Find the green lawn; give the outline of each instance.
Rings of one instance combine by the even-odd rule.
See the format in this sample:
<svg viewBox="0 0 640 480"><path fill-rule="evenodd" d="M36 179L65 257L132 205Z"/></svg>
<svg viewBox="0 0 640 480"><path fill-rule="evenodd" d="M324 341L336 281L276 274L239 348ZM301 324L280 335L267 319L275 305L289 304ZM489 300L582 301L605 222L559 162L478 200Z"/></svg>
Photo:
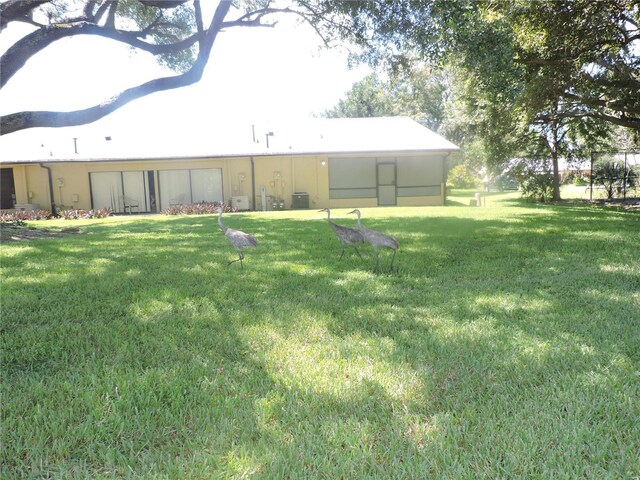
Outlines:
<svg viewBox="0 0 640 480"><path fill-rule="evenodd" d="M45 224L49 226L79 225L84 233L59 239L2 244L2 385L1 478L470 478L638 478L640 467L640 214L583 206L542 206L519 203L512 194L493 195L485 208L469 208L467 195L451 196L452 207L362 209L364 225L393 234L400 242L396 272L388 273L389 253L384 252L381 275L372 273L374 259L369 248L365 264L351 251L339 262L340 247L322 213L312 211L232 214L224 217L226 225L253 233L261 244L246 253L244 264L225 265L236 256L212 216L115 218ZM346 209L331 212L339 224L356 224Z"/></svg>

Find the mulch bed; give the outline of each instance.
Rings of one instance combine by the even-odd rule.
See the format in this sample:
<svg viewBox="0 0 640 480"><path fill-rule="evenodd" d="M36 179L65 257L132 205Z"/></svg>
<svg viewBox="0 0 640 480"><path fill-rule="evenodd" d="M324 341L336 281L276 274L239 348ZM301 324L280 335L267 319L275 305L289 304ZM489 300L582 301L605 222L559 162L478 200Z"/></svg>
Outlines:
<svg viewBox="0 0 640 480"><path fill-rule="evenodd" d="M28 241L36 239L40 239L61 238L70 235L79 234L83 232L77 227L70 227L55 231L47 228L37 228L5 223L0 223L0 242Z"/></svg>

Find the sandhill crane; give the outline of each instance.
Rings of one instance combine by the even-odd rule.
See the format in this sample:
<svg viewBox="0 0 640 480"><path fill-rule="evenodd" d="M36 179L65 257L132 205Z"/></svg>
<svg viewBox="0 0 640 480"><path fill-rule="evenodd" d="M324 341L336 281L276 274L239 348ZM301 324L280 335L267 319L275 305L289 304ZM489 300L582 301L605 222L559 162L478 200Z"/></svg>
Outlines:
<svg viewBox="0 0 640 480"><path fill-rule="evenodd" d="M358 229L362 234L366 241L371 244L376 254L376 265L373 272L377 271L379 264L379 250L381 247L393 249L394 252L390 266L390 269L393 269L393 263L399 244L395 238L386 234L365 228L361 223L361 212L357 209L356 209L348 213L357 215Z"/></svg>
<svg viewBox="0 0 640 480"><path fill-rule="evenodd" d="M256 238L249 234L244 232L226 227L222 222L222 217L223 209L218 207L218 224L223 232L230 242L238 254L239 258L228 263L229 265L239 260L242 268L242 261L244 257L242 250L245 247L252 247L257 246L258 243Z"/></svg>
<svg viewBox="0 0 640 480"><path fill-rule="evenodd" d="M334 231L336 235L342 242L342 251L339 260L341 260L345 252L346 246L353 245L356 252L361 259L363 258L357 248L357 244L361 244L364 243L364 237L360 231L352 228L335 224L330 217L331 213L329 208L325 208L319 212L327 212L327 219L329 224Z"/></svg>

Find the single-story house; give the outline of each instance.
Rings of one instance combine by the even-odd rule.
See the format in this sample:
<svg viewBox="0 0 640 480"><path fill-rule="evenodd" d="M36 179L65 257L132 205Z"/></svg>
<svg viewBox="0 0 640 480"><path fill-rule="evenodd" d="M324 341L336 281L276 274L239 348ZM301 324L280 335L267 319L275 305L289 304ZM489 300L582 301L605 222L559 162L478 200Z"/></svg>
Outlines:
<svg viewBox="0 0 640 480"><path fill-rule="evenodd" d="M264 210L302 208L443 205L445 200L446 157L459 148L438 134L405 117L347 119L308 119L293 125L280 125L261 130L252 124L244 128L220 127L191 137L160 135L145 140L140 132L90 140L82 137L64 139L64 145L53 147L49 144L21 145L11 153L3 153L0 159L2 208L33 209L92 209L109 208L116 213L132 213L159 212L173 205L206 202L227 202L240 209Z"/></svg>

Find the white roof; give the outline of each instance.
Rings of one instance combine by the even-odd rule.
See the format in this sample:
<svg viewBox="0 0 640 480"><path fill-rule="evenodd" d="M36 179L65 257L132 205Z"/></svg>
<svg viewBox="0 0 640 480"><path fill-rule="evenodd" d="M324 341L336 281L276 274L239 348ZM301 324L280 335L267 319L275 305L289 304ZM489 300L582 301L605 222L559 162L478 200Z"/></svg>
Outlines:
<svg viewBox="0 0 640 480"><path fill-rule="evenodd" d="M226 157L231 156L321 155L389 153L406 153L447 152L458 150L457 146L429 129L406 117L378 117L374 118L304 119L294 123L284 123L264 125L235 125L231 124L203 125L184 133L148 131L143 128L135 131L107 132L99 135L85 126L74 130L65 129L64 135L57 129L32 129L0 137L0 163L152 159Z"/></svg>

